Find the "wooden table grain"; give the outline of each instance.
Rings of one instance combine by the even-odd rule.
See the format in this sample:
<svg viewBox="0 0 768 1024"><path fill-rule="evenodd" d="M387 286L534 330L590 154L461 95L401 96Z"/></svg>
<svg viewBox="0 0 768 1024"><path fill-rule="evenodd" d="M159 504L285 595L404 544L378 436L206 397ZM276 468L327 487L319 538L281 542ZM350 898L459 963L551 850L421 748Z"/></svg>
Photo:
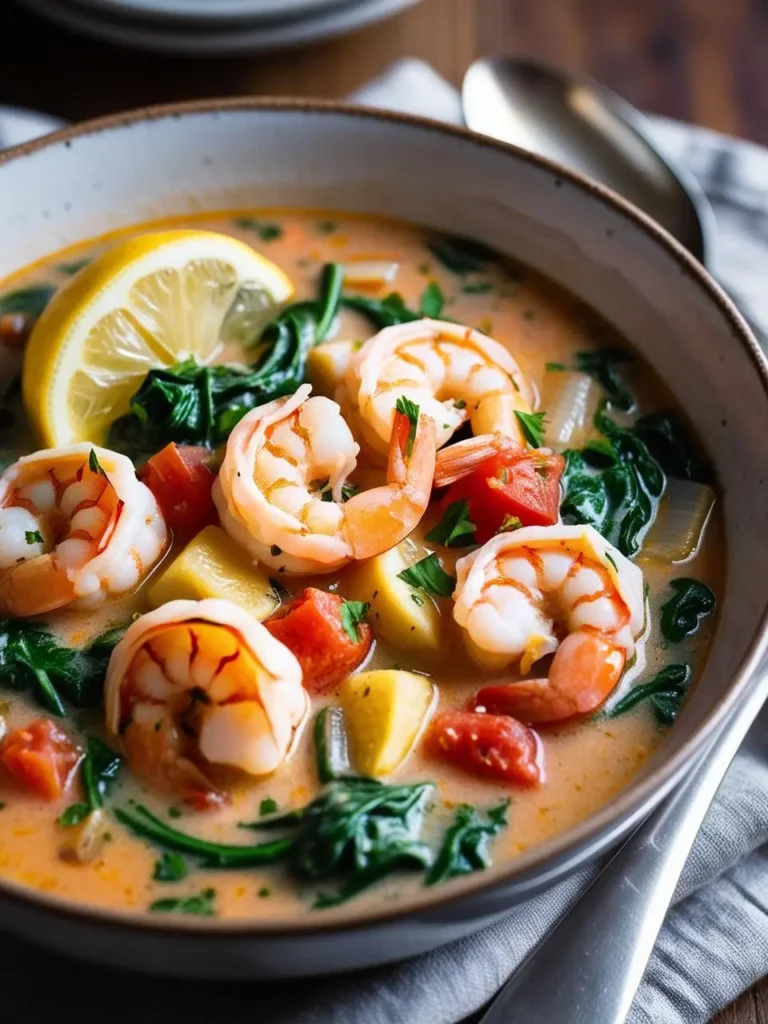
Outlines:
<svg viewBox="0 0 768 1024"><path fill-rule="evenodd" d="M764 0L643 0L637 3L620 0L427 0L392 19L336 41L275 54L208 59L190 59L137 53L80 38L48 25L17 8L8 0L0 0L0 103L33 107L74 120L147 104L191 98L245 94L342 97L404 55L421 57L457 86L469 64L478 55L519 52L543 58L600 78L639 107L768 144L768 3ZM768 1024L768 980L763 981L716 1018L717 1024Z"/></svg>

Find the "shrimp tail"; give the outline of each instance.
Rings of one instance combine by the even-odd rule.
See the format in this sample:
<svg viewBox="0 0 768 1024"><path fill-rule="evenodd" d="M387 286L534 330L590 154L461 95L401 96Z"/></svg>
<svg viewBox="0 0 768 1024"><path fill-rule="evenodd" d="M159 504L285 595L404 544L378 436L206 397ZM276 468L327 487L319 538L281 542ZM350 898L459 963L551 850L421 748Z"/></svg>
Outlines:
<svg viewBox="0 0 768 1024"><path fill-rule="evenodd" d="M585 631L578 631L568 635L561 644L554 657L547 677L492 685L481 689L473 700L474 710L482 709L488 713L511 715L528 725L558 722L593 712L606 700L617 684L624 667L626 655L624 650L598 634Z"/></svg>
<svg viewBox="0 0 768 1024"><path fill-rule="evenodd" d="M492 433L469 438L442 449L437 453L434 478L434 488L445 487L469 475L483 462L492 456L504 453L515 453L521 451L520 446L511 438L500 433Z"/></svg>
<svg viewBox="0 0 768 1024"><path fill-rule="evenodd" d="M348 539L354 558L358 560L372 557L397 545L411 533L425 513L430 499L435 465L435 423L429 416L421 415L416 426L415 436L411 437L412 425L408 416L398 411L395 414L388 455L387 484L354 496L344 507Z"/></svg>

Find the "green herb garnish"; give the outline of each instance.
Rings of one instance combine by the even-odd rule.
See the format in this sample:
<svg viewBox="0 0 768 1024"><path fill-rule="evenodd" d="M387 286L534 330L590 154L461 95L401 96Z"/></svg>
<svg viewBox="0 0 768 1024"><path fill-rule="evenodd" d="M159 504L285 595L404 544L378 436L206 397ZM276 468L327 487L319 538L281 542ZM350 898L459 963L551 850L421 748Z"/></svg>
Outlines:
<svg viewBox="0 0 768 1024"><path fill-rule="evenodd" d="M668 643L678 643L698 630L701 620L714 612L716 605L715 595L709 587L699 581L689 578L678 578L670 581L669 585L675 593L662 605L660 618L662 635Z"/></svg>
<svg viewBox="0 0 768 1024"><path fill-rule="evenodd" d="M528 443L534 448L538 448L542 445L544 430L544 425L546 414L545 412L528 413L519 410L515 410L515 415L520 424L523 435Z"/></svg>
<svg viewBox="0 0 768 1024"><path fill-rule="evenodd" d="M87 803L76 803L68 806L59 817L56 823L63 827L73 827L79 825L91 812L91 806Z"/></svg>
<svg viewBox="0 0 768 1024"><path fill-rule="evenodd" d="M370 604L365 602L353 601L349 601L345 600L341 605L340 614L343 628L348 637L355 643L361 642L357 626L363 622L370 608Z"/></svg>
<svg viewBox="0 0 768 1024"><path fill-rule="evenodd" d="M443 310L445 302L444 296L438 284L433 281L428 284L422 293L420 304L420 311L423 316L434 319L438 319Z"/></svg>
<svg viewBox="0 0 768 1024"><path fill-rule="evenodd" d="M408 308L400 294L394 291L382 299L369 298L362 296L343 296L341 302L343 306L354 310L365 316L379 329L417 320L423 315Z"/></svg>
<svg viewBox="0 0 768 1024"><path fill-rule="evenodd" d="M209 888L196 895L177 898L166 898L155 901L147 908L152 912L172 912L205 916L215 916L216 912L214 902L216 893L214 889Z"/></svg>
<svg viewBox="0 0 768 1024"><path fill-rule="evenodd" d="M39 531L25 531L25 535L26 543L29 545L38 543L39 544L44 544L44 539L42 535Z"/></svg>
<svg viewBox="0 0 768 1024"><path fill-rule="evenodd" d="M272 798L268 797L261 800L259 806L259 813L262 817L274 814L278 811L279 807L278 803Z"/></svg>
<svg viewBox="0 0 768 1024"><path fill-rule="evenodd" d="M613 406L623 411L628 412L634 408L635 402L633 395L626 386L616 369L617 365L630 362L632 357L628 352L618 349L598 349L575 353L575 367L577 371L588 374L596 379L604 389Z"/></svg>
<svg viewBox="0 0 768 1024"><path fill-rule="evenodd" d="M88 463L90 471L96 474L100 475L106 479L108 479L107 474L101 465L96 454L95 449L91 448L89 456Z"/></svg>
<svg viewBox="0 0 768 1024"><path fill-rule="evenodd" d="M155 881L164 882L175 882L180 881L187 877L189 869L186 862L182 856L174 852L164 852L161 857L155 863L152 877Z"/></svg>
<svg viewBox="0 0 768 1024"><path fill-rule="evenodd" d="M460 275L480 271L493 259L493 253L481 243L461 237L445 235L433 238L428 243L427 247L446 269Z"/></svg>
<svg viewBox="0 0 768 1024"><path fill-rule="evenodd" d="M397 399L395 407L398 412L407 416L410 424L409 434L407 439L405 452L406 458L410 458L412 454L415 441L420 411L420 407L405 396L401 396Z"/></svg>
<svg viewBox="0 0 768 1024"><path fill-rule="evenodd" d="M469 505L467 499L450 504L443 514L440 523L426 534L426 540L449 547L464 547L476 543L475 533L476 527L469 517Z"/></svg>
<svg viewBox="0 0 768 1024"><path fill-rule="evenodd" d="M283 236L283 230L277 223L262 221L258 219L250 217L241 217L234 220L235 225L241 229L255 231L259 237L261 241L267 242L275 240Z"/></svg>
<svg viewBox="0 0 768 1024"><path fill-rule="evenodd" d="M95 737L88 737L86 753L81 762L79 771L81 782L86 798L84 802L73 804L66 808L58 820L59 824L65 827L77 826L91 813L103 807L103 801L122 764L122 757L113 751L101 740Z"/></svg>
<svg viewBox="0 0 768 1024"><path fill-rule="evenodd" d="M430 885L446 881L452 878L482 870L488 867L491 862L487 847L490 840L507 826L507 813L510 803L508 799L497 806L486 810L484 820L481 812L467 804L461 805L456 811L453 822L444 835L443 842L431 868L426 875L425 884Z"/></svg>
<svg viewBox="0 0 768 1024"><path fill-rule="evenodd" d="M567 371L567 367L564 363L560 362L547 362L545 365L545 370L549 372L563 372Z"/></svg>
<svg viewBox="0 0 768 1024"><path fill-rule="evenodd" d="M497 531L499 533L513 532L523 527L523 524L520 518L506 513L501 525Z"/></svg>
<svg viewBox="0 0 768 1024"><path fill-rule="evenodd" d="M442 567L436 554L432 553L410 567L398 573L397 577L412 587L430 594L443 597L450 597L455 589L456 579L445 572Z"/></svg>

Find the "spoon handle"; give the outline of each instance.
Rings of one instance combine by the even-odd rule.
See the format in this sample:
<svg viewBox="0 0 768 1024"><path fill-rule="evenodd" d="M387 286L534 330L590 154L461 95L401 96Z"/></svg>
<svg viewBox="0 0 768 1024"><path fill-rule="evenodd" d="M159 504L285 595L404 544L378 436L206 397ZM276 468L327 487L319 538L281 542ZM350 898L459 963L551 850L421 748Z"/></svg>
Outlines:
<svg viewBox="0 0 768 1024"><path fill-rule="evenodd" d="M510 978L479 1024L509 1024L513 1021L561 1021L570 1024L624 1024L695 837L731 761L768 694L768 671L762 665L741 704L735 709L705 751L700 762L662 807L651 815L622 846L577 904Z"/></svg>

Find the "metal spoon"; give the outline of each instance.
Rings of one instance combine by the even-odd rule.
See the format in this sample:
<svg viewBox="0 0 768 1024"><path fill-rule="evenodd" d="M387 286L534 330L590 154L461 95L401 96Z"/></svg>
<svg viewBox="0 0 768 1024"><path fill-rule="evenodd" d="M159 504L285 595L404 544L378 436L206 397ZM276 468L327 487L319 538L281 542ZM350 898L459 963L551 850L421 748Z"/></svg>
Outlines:
<svg viewBox="0 0 768 1024"><path fill-rule="evenodd" d="M694 177L684 167L676 166L660 154L652 144L645 117L622 98L595 81L525 58L483 58L472 64L465 75L462 92L463 113L468 127L478 132L549 157L607 185L656 219L702 263L711 262L715 225L712 209Z"/></svg>
<svg viewBox="0 0 768 1024"><path fill-rule="evenodd" d="M512 1021L566 1022L570 1024L624 1024L696 834L732 759L768 694L768 664L760 664L746 694L677 791L625 842L577 904L509 979L479 1024L508 1024ZM528 148L576 168L610 186L653 215L703 263L711 257L715 226L712 210L694 179L682 168L674 167L657 152L644 132L645 120L638 111L599 84L526 59L482 59L471 66L464 81L462 98L466 123L474 130Z"/></svg>

